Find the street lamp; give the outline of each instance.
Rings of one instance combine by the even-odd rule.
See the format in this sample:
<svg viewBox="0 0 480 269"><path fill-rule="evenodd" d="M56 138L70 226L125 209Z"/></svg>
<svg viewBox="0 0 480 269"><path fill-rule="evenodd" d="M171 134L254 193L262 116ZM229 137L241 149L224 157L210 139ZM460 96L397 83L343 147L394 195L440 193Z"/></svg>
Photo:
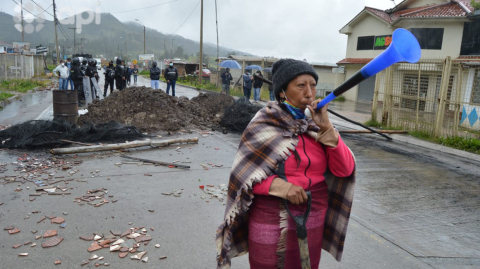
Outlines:
<svg viewBox="0 0 480 269"><path fill-rule="evenodd" d="M138 19L134 19L141 24L144 28L144 55L145 53L145 27Z"/></svg>

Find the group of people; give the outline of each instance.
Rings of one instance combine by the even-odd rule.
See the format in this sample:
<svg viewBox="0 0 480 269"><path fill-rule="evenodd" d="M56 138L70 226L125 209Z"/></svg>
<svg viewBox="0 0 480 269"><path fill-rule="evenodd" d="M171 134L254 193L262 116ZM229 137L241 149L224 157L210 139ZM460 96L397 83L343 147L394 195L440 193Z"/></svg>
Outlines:
<svg viewBox="0 0 480 269"><path fill-rule="evenodd" d="M85 94L83 86L84 78L89 78L91 93L92 98L98 98L101 93L97 91L98 83L100 78L98 74L97 65L97 61L94 59L83 58L80 65L80 58L74 56L73 60L67 57L67 61L60 60L60 64L53 70L53 74L59 77L59 90L68 90L69 81L71 86L70 90L77 90L79 106L85 102ZM135 84L137 82L137 78L139 71L137 65L135 65L131 68L125 65L125 61L118 57L116 60L116 66L114 66L113 61L110 61L108 66L106 66L104 72L105 82L103 95L104 99L107 95L108 89L110 86L110 94L113 92L115 84L115 88L121 91L131 84L131 76L133 75ZM95 81L91 79L95 77Z"/></svg>
<svg viewBox="0 0 480 269"><path fill-rule="evenodd" d="M257 70L253 76L251 76L249 70L245 70L243 77L243 90L244 96L248 101L251 97L252 88L253 88L254 102L255 103L260 101L260 97L261 89L264 83L263 79L263 75L261 71ZM233 78L228 67L221 75L222 83L222 93L230 96L230 85ZM269 84L269 93L270 101L274 101L275 99L272 86Z"/></svg>
<svg viewBox="0 0 480 269"><path fill-rule="evenodd" d="M175 88L176 82L178 78L178 70L173 66L173 62L171 61L170 61L168 66L165 70L164 73L164 77L167 83L167 87L166 92L168 95L170 91L170 87L172 90L172 96L175 96ZM160 69L157 65L158 64L154 61L150 70L151 88L154 89L159 89L160 83L161 70Z"/></svg>

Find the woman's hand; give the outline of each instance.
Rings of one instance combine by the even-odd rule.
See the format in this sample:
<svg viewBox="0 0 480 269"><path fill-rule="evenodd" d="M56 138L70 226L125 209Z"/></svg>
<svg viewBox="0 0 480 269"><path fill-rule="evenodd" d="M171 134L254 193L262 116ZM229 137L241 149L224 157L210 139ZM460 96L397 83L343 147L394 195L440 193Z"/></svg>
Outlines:
<svg viewBox="0 0 480 269"><path fill-rule="evenodd" d="M313 109L316 108L318 103L320 103L322 99L319 99L314 101L308 106L307 104L307 107L310 111L312 115L312 118L315 123L321 130L321 131L325 131L331 128L333 126L332 125L329 120L327 109L328 108L328 104L323 107L320 110L316 111Z"/></svg>
<svg viewBox="0 0 480 269"><path fill-rule="evenodd" d="M289 190L287 194L287 200L291 203L297 205L301 204L307 201L308 199L307 195L304 189L300 186L296 185L292 185Z"/></svg>

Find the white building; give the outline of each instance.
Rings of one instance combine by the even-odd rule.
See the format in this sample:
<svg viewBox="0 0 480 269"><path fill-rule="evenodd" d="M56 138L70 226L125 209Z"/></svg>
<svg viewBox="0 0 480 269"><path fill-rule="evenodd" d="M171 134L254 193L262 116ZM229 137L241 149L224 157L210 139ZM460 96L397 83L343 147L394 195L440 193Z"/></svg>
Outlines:
<svg viewBox="0 0 480 269"><path fill-rule="evenodd" d="M393 8L385 11L370 7L366 7L340 30L340 33L347 35L348 39L346 57L336 64L345 66L346 80L357 72L366 64L381 53L388 47L393 31L400 27L410 30L418 39L422 49L422 58L444 58L449 56L456 60L460 60L480 62L480 16L476 16L473 8L470 4L470 0L404 0ZM360 101L372 101L375 84L375 75L344 94L347 100ZM480 85L475 85L471 91L472 98L480 104ZM472 80L480 75L474 73L470 74Z"/></svg>

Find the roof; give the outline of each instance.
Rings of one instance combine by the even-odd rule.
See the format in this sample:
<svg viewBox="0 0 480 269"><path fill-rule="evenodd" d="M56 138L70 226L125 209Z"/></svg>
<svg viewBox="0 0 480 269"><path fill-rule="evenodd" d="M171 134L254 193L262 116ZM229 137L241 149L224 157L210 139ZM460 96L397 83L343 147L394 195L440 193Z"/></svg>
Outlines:
<svg viewBox="0 0 480 269"><path fill-rule="evenodd" d="M374 58L346 58L342 60L338 62L337 61L337 65L348 64L366 64L370 62Z"/></svg>
<svg viewBox="0 0 480 269"><path fill-rule="evenodd" d="M332 68L337 67L337 65L333 63L321 62L310 62L309 64L313 66L314 67L325 67Z"/></svg>
<svg viewBox="0 0 480 269"><path fill-rule="evenodd" d="M408 5L418 0L404 0L392 9L382 10L370 7L366 7L353 19L342 28L339 32L347 34L350 33L347 27L353 25L367 14L371 15L390 25L394 24L400 20L404 19L421 18L452 18L459 17L466 18L470 13L474 11L473 7L470 4L470 0L451 0L441 4L432 4L421 7L408 8Z"/></svg>

